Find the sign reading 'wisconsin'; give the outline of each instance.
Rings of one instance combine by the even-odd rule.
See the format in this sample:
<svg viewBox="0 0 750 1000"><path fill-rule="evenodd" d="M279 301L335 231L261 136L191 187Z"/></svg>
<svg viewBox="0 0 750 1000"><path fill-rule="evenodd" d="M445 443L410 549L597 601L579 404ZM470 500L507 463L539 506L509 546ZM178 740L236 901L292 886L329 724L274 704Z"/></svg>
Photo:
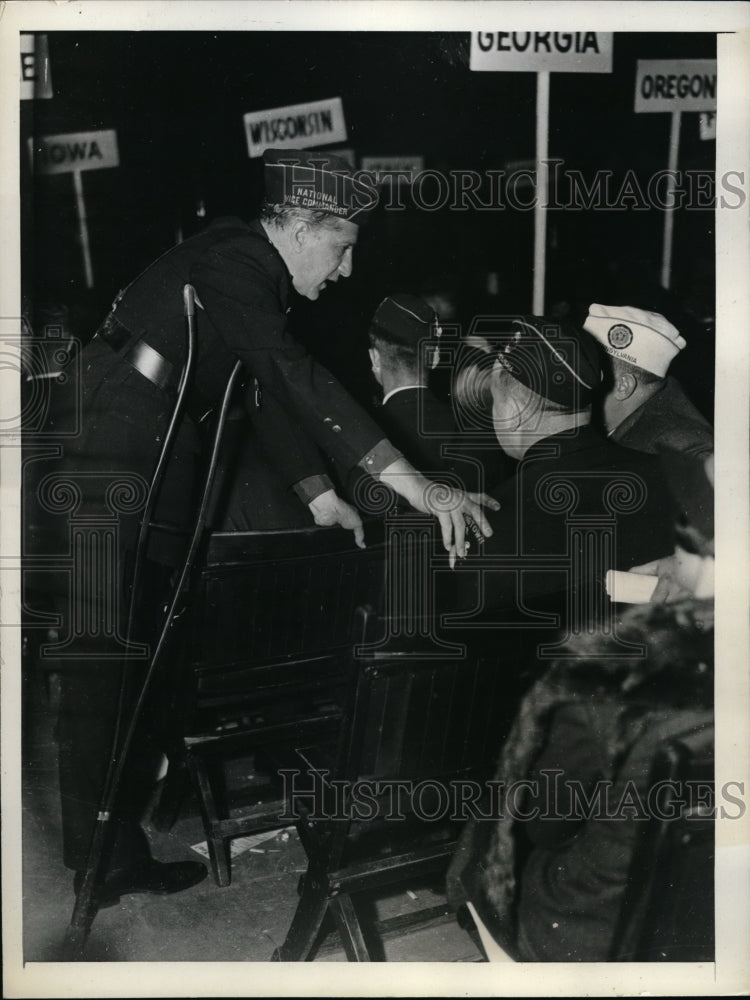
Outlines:
<svg viewBox="0 0 750 1000"><path fill-rule="evenodd" d="M345 141L347 137L346 127L341 99L337 98L247 113L243 117L249 157L260 157L266 148L308 148Z"/></svg>

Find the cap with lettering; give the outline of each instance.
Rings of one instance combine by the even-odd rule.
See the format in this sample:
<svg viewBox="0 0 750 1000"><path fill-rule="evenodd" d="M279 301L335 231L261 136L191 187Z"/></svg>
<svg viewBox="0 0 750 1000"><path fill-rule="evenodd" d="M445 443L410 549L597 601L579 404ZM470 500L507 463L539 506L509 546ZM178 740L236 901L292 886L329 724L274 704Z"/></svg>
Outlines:
<svg viewBox="0 0 750 1000"><path fill-rule="evenodd" d="M625 306L607 306L595 303L590 305L587 318L583 325L603 346L610 355L661 377L666 376L669 366L676 355L686 346L686 342L677 329L661 314Z"/></svg>
<svg viewBox="0 0 750 1000"><path fill-rule="evenodd" d="M528 388L544 398L573 409L582 409L590 403L592 395L600 385L602 376L598 348L592 337L575 325L537 316L516 317L509 321L509 327L495 342L498 359L509 374Z"/></svg>
<svg viewBox="0 0 750 1000"><path fill-rule="evenodd" d="M376 189L354 176L350 165L345 159L330 152L313 150L268 149L263 153L266 202L324 212L358 224L364 223L379 201Z"/></svg>
<svg viewBox="0 0 750 1000"><path fill-rule="evenodd" d="M435 310L419 297L405 293L398 293L384 298L373 315L370 329L372 334L389 342L416 349L420 342L435 336L440 337L441 331Z"/></svg>

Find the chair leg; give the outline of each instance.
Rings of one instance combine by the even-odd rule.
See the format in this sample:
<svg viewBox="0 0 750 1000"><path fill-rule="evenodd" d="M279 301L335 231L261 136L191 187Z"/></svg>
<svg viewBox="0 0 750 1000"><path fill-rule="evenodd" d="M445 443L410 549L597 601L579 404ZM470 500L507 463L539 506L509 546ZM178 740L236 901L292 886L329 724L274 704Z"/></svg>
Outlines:
<svg viewBox="0 0 750 1000"><path fill-rule="evenodd" d="M316 877L315 873L308 871L304 881L302 895L297 907L295 914L284 942L274 953L272 960L288 962L310 960L310 955L321 927L329 903L323 881Z"/></svg>
<svg viewBox="0 0 750 1000"><path fill-rule="evenodd" d="M218 812L210 778L205 762L198 756L188 754L187 758L188 768L198 789L202 819L208 847L210 860L215 881L221 887L227 887L231 881L231 876L228 847L226 839L215 833L219 820Z"/></svg>
<svg viewBox="0 0 750 1000"><path fill-rule="evenodd" d="M371 961L372 959L365 943L360 924L351 897L347 894L331 899L330 904L347 957L348 961Z"/></svg>

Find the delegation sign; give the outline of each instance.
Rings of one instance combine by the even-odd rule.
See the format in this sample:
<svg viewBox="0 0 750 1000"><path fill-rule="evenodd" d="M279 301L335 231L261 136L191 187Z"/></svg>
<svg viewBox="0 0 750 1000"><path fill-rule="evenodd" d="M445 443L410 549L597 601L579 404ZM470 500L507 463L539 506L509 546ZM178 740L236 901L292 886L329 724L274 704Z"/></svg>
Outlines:
<svg viewBox="0 0 750 1000"><path fill-rule="evenodd" d="M21 34L20 39L20 99L25 100L37 98L52 99L53 93L47 35Z"/></svg>
<svg viewBox="0 0 750 1000"><path fill-rule="evenodd" d="M698 60L639 60L637 64L634 112L695 112L716 111L717 60L702 59Z"/></svg>
<svg viewBox="0 0 750 1000"><path fill-rule="evenodd" d="M243 117L249 158L260 157L267 148L307 148L346 141L347 137L342 101L339 97L331 99L246 113Z"/></svg>
<svg viewBox="0 0 750 1000"><path fill-rule="evenodd" d="M39 174L52 174L115 167L119 166L119 160L116 130L98 130L88 132L63 134L39 137L28 141L35 172Z"/></svg>
<svg viewBox="0 0 750 1000"><path fill-rule="evenodd" d="M477 71L542 72L595 72L610 73L612 68L612 33L594 32L540 32L521 31L517 32L475 32L471 34L470 70Z"/></svg>
<svg viewBox="0 0 750 1000"><path fill-rule="evenodd" d="M379 180L385 174L396 174L413 179L414 174L424 171L424 156L419 155L415 156L363 156L361 160L361 170L376 174Z"/></svg>

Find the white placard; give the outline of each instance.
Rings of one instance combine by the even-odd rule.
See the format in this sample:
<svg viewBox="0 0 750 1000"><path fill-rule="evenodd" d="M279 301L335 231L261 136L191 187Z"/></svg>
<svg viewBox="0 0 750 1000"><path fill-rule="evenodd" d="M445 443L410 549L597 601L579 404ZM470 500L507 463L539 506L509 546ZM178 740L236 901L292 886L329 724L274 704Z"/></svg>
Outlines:
<svg viewBox="0 0 750 1000"><path fill-rule="evenodd" d="M716 111L717 60L701 59L697 60L639 60L637 64L634 112Z"/></svg>
<svg viewBox="0 0 750 1000"><path fill-rule="evenodd" d="M649 603L658 582L658 576L621 571L609 570L606 575L605 587L607 593L613 603Z"/></svg>
<svg viewBox="0 0 750 1000"><path fill-rule="evenodd" d="M361 170L376 174L378 178L386 174L395 174L404 178L413 179L414 175L424 170L424 156L364 156L361 160Z"/></svg>
<svg viewBox="0 0 750 1000"><path fill-rule="evenodd" d="M265 110L249 112L243 116L249 158L260 157L267 148L312 148L326 144L346 142L347 134L341 97Z"/></svg>
<svg viewBox="0 0 750 1000"><path fill-rule="evenodd" d="M479 31L471 34L470 70L478 71L610 73L612 69L612 33L588 31L568 32L533 31Z"/></svg>
<svg viewBox="0 0 750 1000"><path fill-rule="evenodd" d="M20 34L20 99L25 100L37 98L48 99L53 97L53 93L47 35Z"/></svg>
<svg viewBox="0 0 750 1000"><path fill-rule="evenodd" d="M53 174L115 167L119 166L119 159L116 130L99 130L87 132L62 134L29 139L29 148L35 172L39 174Z"/></svg>

